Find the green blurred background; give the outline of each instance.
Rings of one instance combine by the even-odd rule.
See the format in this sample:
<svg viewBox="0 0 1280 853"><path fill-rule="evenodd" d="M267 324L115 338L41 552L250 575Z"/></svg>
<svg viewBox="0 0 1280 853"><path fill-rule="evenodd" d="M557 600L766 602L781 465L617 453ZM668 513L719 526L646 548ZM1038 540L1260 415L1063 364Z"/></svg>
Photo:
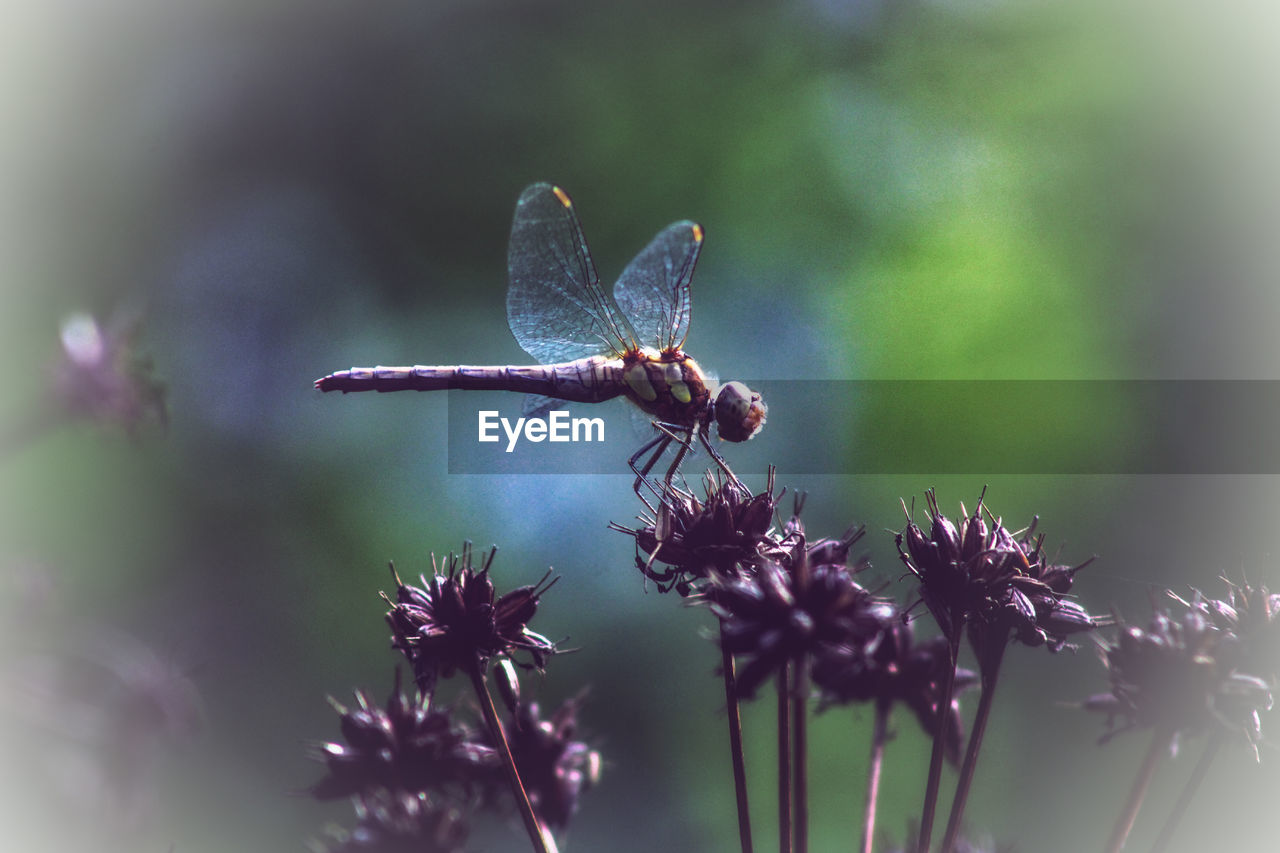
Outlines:
<svg viewBox="0 0 1280 853"><path fill-rule="evenodd" d="M605 529L639 510L625 477L448 476L444 457L445 401L432 395L320 396L310 381L349 364L521 361L505 322L506 242L514 200L527 183L552 179L572 192L606 281L665 223L688 216L707 225L688 350L723 374L766 379L1276 379L1280 198L1277 20L1266 3L1070 2L409 2L357 3L116 0L13 8L0 41L3 281L0 342L7 367L0 422L18 424L41 405L66 314L143 318L142 346L169 387L170 428L129 439L113 424L61 426L8 445L0 459L1 835L8 850L293 851L350 812L293 795L319 777L305 744L338 733L324 696L388 690L393 666L379 598L390 558L409 576L466 539L501 545L495 576L501 589L535 581L551 565L562 577L533 626L581 651L555 659L536 693L549 706L591 684L582 729L607 758L602 784L586 796L565 850L737 850L715 652L706 615L642 588L628 539ZM934 486L950 512L989 484L988 505L1017 526L1036 515L1066 563L1101 555L1076 586L1086 607L1145 621L1150 584L1221 592L1219 574L1280 586L1273 535L1280 488L1274 476L791 476L784 462L811 434L766 428L751 452L780 463L780 484L809 492L808 530L829 535L863 522L875 578L900 578L890 532L904 524L899 502ZM968 819L975 828L1024 851L1099 849L1147 742L1144 734L1095 747L1103 723L1064 704L1105 688L1102 668L1087 646L1074 656L1019 649L1010 655ZM1174 849L1263 850L1280 783L1274 749L1258 765L1239 748L1221 756ZM836 709L816 719L812 752L813 850L853 847L870 713ZM877 437L876 416L836 400L807 414L831 441L832 471L887 448L946 440L947 412L921 410L916 434ZM918 812L928 747L906 714L896 716L880 824L897 838ZM773 840L769 701L746 711L760 849ZM1163 771L1131 846L1148 844L1197 754L1195 742ZM1171 428L1136 407L1109 439L1139 445ZM479 849L524 850L518 830L502 825L477 829ZM1044 409L1089 427L1090 411Z"/></svg>

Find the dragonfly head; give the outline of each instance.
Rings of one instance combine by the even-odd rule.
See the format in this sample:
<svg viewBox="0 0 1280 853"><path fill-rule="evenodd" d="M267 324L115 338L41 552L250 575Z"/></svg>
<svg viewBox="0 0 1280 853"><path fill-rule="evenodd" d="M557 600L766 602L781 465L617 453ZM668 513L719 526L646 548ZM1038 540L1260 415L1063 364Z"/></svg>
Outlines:
<svg viewBox="0 0 1280 853"><path fill-rule="evenodd" d="M729 441L740 442L748 440L755 436L764 425L767 414L767 407L759 393L753 391L741 382L734 381L725 384L720 389L715 400L714 411L720 437Z"/></svg>

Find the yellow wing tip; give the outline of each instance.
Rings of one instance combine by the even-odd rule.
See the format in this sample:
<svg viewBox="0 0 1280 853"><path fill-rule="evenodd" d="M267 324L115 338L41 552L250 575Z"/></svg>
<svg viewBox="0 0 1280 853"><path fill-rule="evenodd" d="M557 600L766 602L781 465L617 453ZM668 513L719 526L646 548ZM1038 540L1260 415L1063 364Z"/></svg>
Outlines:
<svg viewBox="0 0 1280 853"><path fill-rule="evenodd" d="M692 226L693 238L695 243L701 243L705 236L703 228L698 224L694 223Z"/></svg>
<svg viewBox="0 0 1280 853"><path fill-rule="evenodd" d="M565 208L572 208L572 203L566 192L558 186L553 186L552 190L557 198Z"/></svg>

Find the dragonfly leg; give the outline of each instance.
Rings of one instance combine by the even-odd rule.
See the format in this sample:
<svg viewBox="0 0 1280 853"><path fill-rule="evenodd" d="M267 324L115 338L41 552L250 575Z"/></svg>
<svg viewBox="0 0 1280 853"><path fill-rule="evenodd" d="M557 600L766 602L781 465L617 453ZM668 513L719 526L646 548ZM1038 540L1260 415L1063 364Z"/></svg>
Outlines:
<svg viewBox="0 0 1280 853"><path fill-rule="evenodd" d="M682 461L692 449L693 429L656 421L654 425L659 431L661 440L656 450L647 461L636 483L637 495L642 480L654 493L658 500L658 509L649 508L654 514L655 546L644 567L646 575L654 571L653 567L666 542L672 539L676 512L676 502L697 503L692 494L682 491L674 482ZM674 460L659 485L647 477L649 473L673 441L680 443ZM642 499L648 507L649 503L642 495Z"/></svg>
<svg viewBox="0 0 1280 853"><path fill-rule="evenodd" d="M644 494L641 485L647 485L661 501L662 497L661 491L648 480L648 475L673 439L672 435L665 431L660 431L658 435L647 442L632 455L628 461L629 466L636 475L636 479L633 485L633 490L651 513L656 511ZM653 451L642 467L638 465L639 459L651 451Z"/></svg>
<svg viewBox="0 0 1280 853"><path fill-rule="evenodd" d="M735 488L744 488L744 486L727 464L727 463L714 447L710 440L708 431L705 427L698 432L700 441L711 457L728 478Z"/></svg>
<svg viewBox="0 0 1280 853"><path fill-rule="evenodd" d="M672 441L679 441L679 447L658 491L659 497L659 507L656 515L655 532L659 547L669 538L672 522L672 517L675 511L673 503L682 496L674 482L682 462L692 449L693 429L684 430L682 435L677 436L674 430L668 424L657 424L658 428L668 435L668 444ZM654 555L659 552L655 549Z"/></svg>
<svg viewBox="0 0 1280 853"><path fill-rule="evenodd" d="M657 545L645 568L651 568L663 543L669 538L674 500L678 499L677 491L673 483L681 463L692 448L693 430L679 425L655 421L653 425L660 433L639 449L631 458L630 463L637 476L633 486L634 491L654 516ZM673 441L678 441L680 446L675 459L661 482L656 484L648 475ZM642 485L652 491L658 502L656 509L643 493ZM649 450L653 451L642 467L637 467L638 460Z"/></svg>
<svg viewBox="0 0 1280 853"><path fill-rule="evenodd" d="M660 432L661 446L647 462L637 480L636 487L640 485L640 480L647 476L659 459L673 441L679 442L679 449L673 462L669 467L660 487L649 481L648 486L661 500L665 500L671 491L680 466L692 449L694 427L658 421L654 421L653 426ZM650 442L644 449L652 446L655 442Z"/></svg>
<svg viewBox="0 0 1280 853"><path fill-rule="evenodd" d="M697 501L692 493L683 491L669 481L664 481L663 487L659 495L659 508L654 514L653 530L655 543L653 549L643 567L645 575L659 581L654 565L667 542L674 538L676 534L675 520L677 516L676 502L680 502L682 510L688 511L697 507ZM682 571L674 569L667 573L668 581L667 592L682 575Z"/></svg>
<svg viewBox="0 0 1280 853"><path fill-rule="evenodd" d="M673 482L680 466L684 459L692 449L694 427L683 431L683 435L677 438L674 432L670 434L673 440L679 440L680 445L675 458L668 470L663 483L669 488Z"/></svg>

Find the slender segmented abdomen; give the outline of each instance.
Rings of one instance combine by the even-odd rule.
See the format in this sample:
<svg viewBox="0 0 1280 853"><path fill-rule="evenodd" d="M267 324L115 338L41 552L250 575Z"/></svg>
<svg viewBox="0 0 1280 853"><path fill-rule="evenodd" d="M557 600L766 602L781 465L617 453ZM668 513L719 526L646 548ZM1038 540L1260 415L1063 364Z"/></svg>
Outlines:
<svg viewBox="0 0 1280 853"><path fill-rule="evenodd" d="M574 402L600 402L623 394L627 390L622 378L622 360L591 357L571 362L550 365L508 366L422 366L353 368L328 375L316 381L315 387L322 391L358 392L367 391L389 392L406 390L425 391L453 389L468 390L500 390L547 396Z"/></svg>

